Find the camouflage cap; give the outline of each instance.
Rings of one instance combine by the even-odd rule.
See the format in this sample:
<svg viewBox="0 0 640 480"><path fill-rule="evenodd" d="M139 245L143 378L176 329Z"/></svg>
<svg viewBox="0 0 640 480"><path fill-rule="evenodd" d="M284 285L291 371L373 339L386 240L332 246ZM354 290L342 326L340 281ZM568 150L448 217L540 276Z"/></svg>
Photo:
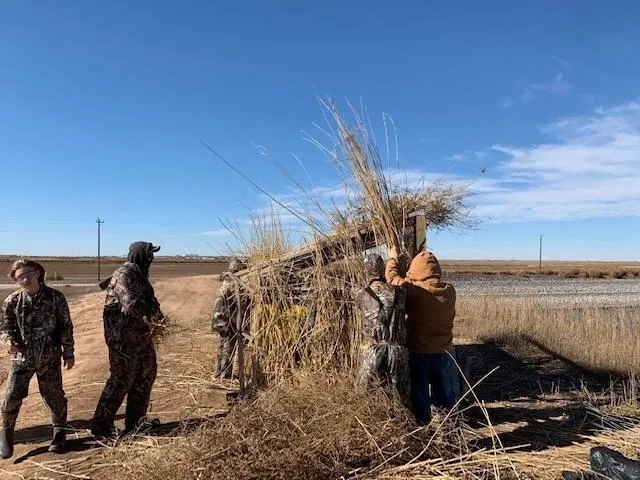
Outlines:
<svg viewBox="0 0 640 480"><path fill-rule="evenodd" d="M245 268L244 264L239 260L238 259L234 259L229 263L229 267L228 268L231 273L235 273Z"/></svg>
<svg viewBox="0 0 640 480"><path fill-rule="evenodd" d="M383 278L384 274L385 265L383 259L379 254L371 252L366 254L364 261L364 267L366 275L370 277L374 277Z"/></svg>

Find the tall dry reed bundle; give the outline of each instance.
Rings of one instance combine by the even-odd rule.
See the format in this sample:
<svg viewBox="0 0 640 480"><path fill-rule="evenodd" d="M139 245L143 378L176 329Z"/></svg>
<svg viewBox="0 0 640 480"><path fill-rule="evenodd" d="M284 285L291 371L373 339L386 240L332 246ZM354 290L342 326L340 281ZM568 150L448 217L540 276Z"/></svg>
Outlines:
<svg viewBox="0 0 640 480"><path fill-rule="evenodd" d="M251 320L251 341L249 345L253 361L259 364L261 376L274 380L287 376L297 370L318 371L337 371L355 366L359 341L359 318L354 308L352 287L360 282L363 274L352 259L357 253L348 242L334 244L333 248L338 250L340 257L348 259L328 266L323 264L318 247L312 247L308 253L313 259L312 266L304 269L293 268L289 262L277 262L279 257L272 258L270 263L261 258L261 268L252 269L254 256L248 255L250 267L249 272L241 277L243 282L251 292L252 303ZM272 235L264 235L261 239L280 238L283 231L274 231ZM255 251L263 252L269 249L254 246ZM269 229L277 223L268 222ZM261 229L268 228L264 224Z"/></svg>
<svg viewBox="0 0 640 480"><path fill-rule="evenodd" d="M330 99L322 105L335 125L335 135L332 139L336 146L332 158L343 173L345 182L355 181L356 195L345 210L335 212L334 230L343 229L347 226L358 228L365 226L372 228L379 244L402 247L404 228L409 214L418 210L424 209L427 225L432 228L459 227L472 227L475 222L464 202L469 185L451 184L441 180L426 184L424 179L415 185L405 185L391 180L391 171L385 171L384 164L371 129L361 116L354 112L355 122L350 126Z"/></svg>

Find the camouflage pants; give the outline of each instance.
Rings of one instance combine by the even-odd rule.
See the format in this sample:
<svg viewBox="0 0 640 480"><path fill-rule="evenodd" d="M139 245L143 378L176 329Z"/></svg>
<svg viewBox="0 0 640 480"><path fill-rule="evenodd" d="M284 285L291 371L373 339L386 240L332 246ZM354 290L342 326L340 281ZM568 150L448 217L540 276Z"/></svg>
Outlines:
<svg viewBox="0 0 640 480"><path fill-rule="evenodd" d="M138 421L145 417L149 404L153 384L157 374L157 366L155 350L151 344L144 349L138 350L130 350L126 348L109 346L110 376L105 385L94 414L92 428L97 430L113 428L116 415L126 395L127 399L125 414L125 429L130 430L135 428Z"/></svg>
<svg viewBox="0 0 640 480"><path fill-rule="evenodd" d="M216 358L216 366L214 376L216 378L232 378L233 366L234 352L237 341L237 337L234 333L224 334L221 333L220 336L218 350Z"/></svg>
<svg viewBox="0 0 640 480"><path fill-rule="evenodd" d="M40 393L52 416L52 425L57 426L65 426L67 419L67 401L63 388L61 366L61 353L59 349L55 349L35 361L29 353L24 357L20 354L11 356L11 366L7 381L7 385L1 408L4 427L15 425L23 400L28 395L29 383L34 374L36 374Z"/></svg>
<svg viewBox="0 0 640 480"><path fill-rule="evenodd" d="M374 382L379 382L393 390L405 406L410 406L410 390L409 357L407 348L397 344L385 342L364 346L356 378L357 388L365 392Z"/></svg>

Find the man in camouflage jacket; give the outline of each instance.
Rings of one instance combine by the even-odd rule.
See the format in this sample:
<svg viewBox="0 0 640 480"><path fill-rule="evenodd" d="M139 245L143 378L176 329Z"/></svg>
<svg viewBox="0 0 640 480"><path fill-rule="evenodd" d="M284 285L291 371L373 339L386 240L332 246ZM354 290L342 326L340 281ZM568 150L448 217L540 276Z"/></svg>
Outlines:
<svg viewBox="0 0 640 480"><path fill-rule="evenodd" d="M233 356L237 341L237 323L238 307L236 299L236 284L232 276L245 267L237 260L232 260L229 265L229 271L220 275L222 282L219 292L214 304L212 316L212 331L219 334L219 340L214 379L225 378L231 378L233 371ZM241 297L240 307L244 325L248 324L249 301L244 290L239 285Z"/></svg>
<svg viewBox="0 0 640 480"><path fill-rule="evenodd" d="M356 296L356 303L363 315L363 339L361 347L362 355L357 374L357 387L363 391L376 381L391 387L406 407L410 405L410 381L408 365L408 351L406 347L405 303L406 295L405 289L389 285L384 279L384 271L385 265L380 255L371 253L365 257L365 273L368 286L360 290Z"/></svg>
<svg viewBox="0 0 640 480"><path fill-rule="evenodd" d="M61 365L62 361L68 370L75 364L74 353L73 325L70 316L68 305L63 294L45 284L45 270L39 263L29 260L20 260L13 263L9 276L22 287L6 298L3 304L0 321L0 337L5 342L11 361L6 390L2 404L2 431L0 435L0 458L10 458L13 454L13 435L17 418L24 398L28 395L29 382L35 373L37 377L40 392L51 414L54 433L49 451L60 453L65 449L65 430L67 419L67 400L63 391Z"/></svg>
<svg viewBox="0 0 640 480"><path fill-rule="evenodd" d="M127 261L114 272L106 288L106 295L103 315L105 340L109 351L110 374L99 400L93 419L91 431L96 437L114 437L117 433L114 424L116 414L126 395L127 401L125 416L125 432L139 429L145 422L153 384L157 373L157 367L155 349L152 338L152 324L164 322L164 318L149 279L149 268L156 252L161 248L146 242L135 242L130 245Z"/></svg>

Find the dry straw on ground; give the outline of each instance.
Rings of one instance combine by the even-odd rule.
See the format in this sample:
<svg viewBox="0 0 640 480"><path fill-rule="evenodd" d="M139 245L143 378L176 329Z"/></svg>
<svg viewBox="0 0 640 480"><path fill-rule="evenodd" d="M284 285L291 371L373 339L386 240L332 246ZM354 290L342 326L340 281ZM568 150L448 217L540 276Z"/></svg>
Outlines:
<svg viewBox="0 0 640 480"><path fill-rule="evenodd" d="M143 480L176 478L189 479L291 479L384 478L489 478L500 472L508 479L510 468L507 457L496 457L495 452L473 450L474 433L448 421L417 429L406 409L379 389L364 397L354 392L352 379L341 375L316 375L303 374L259 394L255 401L237 406L227 417L210 423L188 436L171 439L133 440L126 449L104 459L109 468L96 467L91 475L94 479L133 478Z"/></svg>

